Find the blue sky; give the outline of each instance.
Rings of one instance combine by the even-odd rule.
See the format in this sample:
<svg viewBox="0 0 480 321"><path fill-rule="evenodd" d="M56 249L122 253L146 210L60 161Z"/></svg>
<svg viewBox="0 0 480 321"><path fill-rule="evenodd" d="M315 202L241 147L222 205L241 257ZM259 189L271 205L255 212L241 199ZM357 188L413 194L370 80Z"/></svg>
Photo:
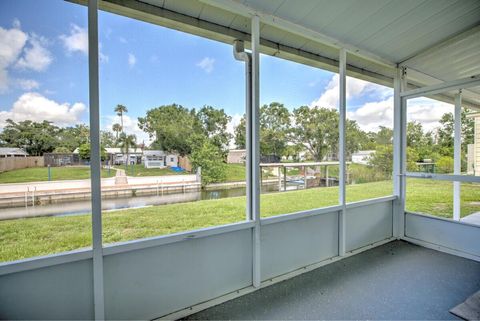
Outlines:
<svg viewBox="0 0 480 321"><path fill-rule="evenodd" d="M138 135L143 136L136 125L136 118L144 115L148 109L165 104L176 103L189 107L199 108L206 104L225 109L233 118L232 128L244 111L244 64L233 59L232 46L104 12L99 12L99 36L101 57L100 70L100 99L102 119L102 125L105 129L118 120L113 113L114 106L120 103L127 106L129 111L125 127ZM59 0L42 1L30 0L0 1L0 128L6 118L39 120L47 119L64 126L88 121L87 11L85 7ZM338 77L332 73L273 57L261 56L261 104L279 100L291 109L304 105L336 106L338 99ZM347 92L349 117L357 120L365 130L374 130L380 125L391 125L392 90L355 79L348 79ZM433 108L429 101L420 104L418 118L429 119Z"/></svg>

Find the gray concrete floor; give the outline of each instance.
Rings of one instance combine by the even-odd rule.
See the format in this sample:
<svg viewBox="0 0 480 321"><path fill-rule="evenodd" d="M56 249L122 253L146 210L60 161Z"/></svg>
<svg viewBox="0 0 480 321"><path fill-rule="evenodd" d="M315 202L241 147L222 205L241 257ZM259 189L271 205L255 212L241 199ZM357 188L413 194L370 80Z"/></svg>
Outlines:
<svg viewBox="0 0 480 321"><path fill-rule="evenodd" d="M460 219L460 221L465 222L472 224L480 225L480 212L477 212L473 213Z"/></svg>
<svg viewBox="0 0 480 321"><path fill-rule="evenodd" d="M186 320L252 320L361 319L393 319L424 320L457 319L448 312L450 308L462 302L469 296L480 289L480 263L428 249L404 242L396 241L328 265L280 283L268 287L189 316Z"/></svg>

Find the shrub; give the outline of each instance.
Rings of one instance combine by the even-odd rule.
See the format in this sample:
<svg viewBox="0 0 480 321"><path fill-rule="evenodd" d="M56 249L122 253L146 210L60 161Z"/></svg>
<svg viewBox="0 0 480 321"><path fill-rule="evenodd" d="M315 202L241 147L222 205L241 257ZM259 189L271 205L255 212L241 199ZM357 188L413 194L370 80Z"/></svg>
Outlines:
<svg viewBox="0 0 480 321"><path fill-rule="evenodd" d="M195 170L201 167L201 172L202 186L205 186L211 183L221 182L226 180L226 165L223 161L222 151L215 145L208 140L206 140L198 146L194 148L191 154L191 159L192 165Z"/></svg>
<svg viewBox="0 0 480 321"><path fill-rule="evenodd" d="M452 157L446 156L442 156L436 163L436 168L437 172L442 173L452 173L453 171L454 165L454 161Z"/></svg>

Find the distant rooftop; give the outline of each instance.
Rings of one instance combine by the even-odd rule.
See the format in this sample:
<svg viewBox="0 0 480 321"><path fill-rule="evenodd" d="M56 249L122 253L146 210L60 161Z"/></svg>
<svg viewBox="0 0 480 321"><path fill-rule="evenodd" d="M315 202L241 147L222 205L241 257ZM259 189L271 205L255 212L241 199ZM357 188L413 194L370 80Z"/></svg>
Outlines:
<svg viewBox="0 0 480 321"><path fill-rule="evenodd" d="M24 150L22 148L6 147L0 147L0 156L28 156L28 153Z"/></svg>

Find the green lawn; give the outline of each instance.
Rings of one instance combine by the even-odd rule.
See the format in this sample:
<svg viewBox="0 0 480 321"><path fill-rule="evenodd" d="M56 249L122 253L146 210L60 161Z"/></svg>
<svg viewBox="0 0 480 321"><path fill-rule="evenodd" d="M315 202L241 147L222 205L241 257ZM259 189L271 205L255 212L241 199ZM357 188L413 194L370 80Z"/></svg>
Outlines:
<svg viewBox="0 0 480 321"><path fill-rule="evenodd" d="M157 176L174 175L178 175L191 174L185 171L180 172L176 172L169 168L145 168L143 164L134 164L132 172L132 165L124 166L126 165L121 165L115 166L115 168L122 169L126 171L127 176L134 176L138 177L147 176Z"/></svg>
<svg viewBox="0 0 480 321"><path fill-rule="evenodd" d="M192 203L174 204L153 207L105 212L103 216L104 244L161 235L242 221L245 216L245 196L225 199L200 201ZM74 216L29 218L4 221L0 221L0 261L7 261L65 251L91 246L91 215ZM338 187L330 187L261 195L261 212L264 217L338 204ZM415 180L408 180L407 210L430 213L451 218L451 198L452 190L450 182ZM351 202L376 197L384 196L393 193L391 180L347 186L347 201ZM480 185L464 184L462 188L462 216L480 210Z"/></svg>
<svg viewBox="0 0 480 321"><path fill-rule="evenodd" d="M40 181L48 181L48 167L36 167L34 168L28 168L9 171L0 173L0 184L7 183L18 183ZM67 180L88 179L90 176L90 167L51 167L51 180ZM108 177L115 176L115 171L111 170L108 176L108 170L102 168L102 177Z"/></svg>
<svg viewBox="0 0 480 321"><path fill-rule="evenodd" d="M126 170L126 174L129 176L134 176L138 177L145 176L155 176L174 175L191 174L185 171L181 172L176 172L168 168L164 168L160 169L156 168L151 168L149 169L145 168L143 164L135 164L132 171L132 167L130 164L127 169L125 166L116 166L116 168L122 169ZM246 172L244 164L226 164L226 181L229 182L241 181L245 181Z"/></svg>
<svg viewBox="0 0 480 321"><path fill-rule="evenodd" d="M246 179L246 169L244 164L226 164L226 181L228 182L245 181Z"/></svg>

